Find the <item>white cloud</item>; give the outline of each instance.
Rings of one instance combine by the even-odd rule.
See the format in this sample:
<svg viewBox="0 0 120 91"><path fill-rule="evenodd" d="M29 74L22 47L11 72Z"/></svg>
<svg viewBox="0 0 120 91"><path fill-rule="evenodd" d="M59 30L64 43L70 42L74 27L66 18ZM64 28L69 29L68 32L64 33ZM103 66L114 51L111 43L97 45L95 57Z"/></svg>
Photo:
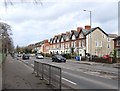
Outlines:
<svg viewBox="0 0 120 91"><path fill-rule="evenodd" d="M7 12L5 12L4 7L5 6L0 6L0 13L2 20L6 22L12 26L13 32L13 39L15 43L15 45L19 44L20 45L27 45L34 42L41 41L45 39L49 39L55 35L58 34L60 34L67 31L72 31L70 30L75 29L79 26L80 28L81 26L84 27L84 26L89 24L89 12L84 12L83 9L91 10L92 12L92 26L95 27L100 27L108 33L115 33L118 31L117 28L117 21L118 17L117 8L117 0L115 0L115 2L107 2L82 2L81 0L77 1L77 0L73 2L73 0L68 2L67 0L58 1L52 1L54 2L49 1L49 2L42 0L43 2L43 6L39 5L40 6L35 6L31 4L20 4L18 3L13 6L9 6Z"/></svg>

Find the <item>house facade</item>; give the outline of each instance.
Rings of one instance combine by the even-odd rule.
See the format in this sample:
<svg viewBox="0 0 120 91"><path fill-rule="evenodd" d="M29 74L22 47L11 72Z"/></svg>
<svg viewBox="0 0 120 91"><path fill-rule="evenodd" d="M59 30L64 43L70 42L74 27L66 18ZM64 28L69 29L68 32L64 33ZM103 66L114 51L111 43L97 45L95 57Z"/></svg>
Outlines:
<svg viewBox="0 0 120 91"><path fill-rule="evenodd" d="M79 27L78 26L76 30L72 30L69 32L64 33L57 35L56 35L48 41L48 39L44 44L44 48L43 53L56 54L65 54L70 53L74 54L75 53L84 56L87 54L85 53L89 53L93 55L101 56L109 54L112 52L113 52L114 48L114 43L113 38L115 37L108 35L110 34L105 33L102 29L98 27L92 28L91 27L87 25L87 26L84 27L86 28Z"/></svg>
<svg viewBox="0 0 120 91"><path fill-rule="evenodd" d="M113 39L117 36L115 33L114 36L110 36L114 34L109 34L108 34L104 32L101 28L97 27L95 28L90 29L88 34L86 36L86 44L87 42L86 47L86 52L88 53L92 53L90 54L99 56L108 55L112 52L113 52L114 48L114 43Z"/></svg>
<svg viewBox="0 0 120 91"><path fill-rule="evenodd" d="M114 49L116 50L116 54L117 58L119 58L120 60L120 36L119 36L115 38L114 41Z"/></svg>

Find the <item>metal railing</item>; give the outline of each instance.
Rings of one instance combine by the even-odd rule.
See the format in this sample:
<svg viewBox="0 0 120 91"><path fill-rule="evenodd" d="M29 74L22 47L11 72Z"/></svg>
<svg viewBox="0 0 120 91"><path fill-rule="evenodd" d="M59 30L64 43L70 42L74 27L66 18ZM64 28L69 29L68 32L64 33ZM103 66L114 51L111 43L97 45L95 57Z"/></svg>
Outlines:
<svg viewBox="0 0 120 91"><path fill-rule="evenodd" d="M62 73L61 72L61 68L48 64L39 62L38 61L34 61L34 72L32 73L35 73L37 77L41 77L40 78L47 81L49 85L53 85L56 89L61 89L61 85L62 85L61 79Z"/></svg>

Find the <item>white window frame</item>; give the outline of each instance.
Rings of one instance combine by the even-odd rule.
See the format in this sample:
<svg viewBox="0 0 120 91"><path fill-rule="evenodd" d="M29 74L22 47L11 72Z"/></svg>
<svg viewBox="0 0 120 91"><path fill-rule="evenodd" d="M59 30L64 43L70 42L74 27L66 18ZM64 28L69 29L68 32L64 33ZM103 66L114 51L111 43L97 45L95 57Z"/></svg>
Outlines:
<svg viewBox="0 0 120 91"><path fill-rule="evenodd" d="M95 41L95 47L99 47L99 42L97 41Z"/></svg>
<svg viewBox="0 0 120 91"><path fill-rule="evenodd" d="M120 40L117 40L117 46L119 46L120 44L119 45L120 41Z"/></svg>
<svg viewBox="0 0 120 91"><path fill-rule="evenodd" d="M82 40L82 47L85 47L85 42L86 41Z"/></svg>
<svg viewBox="0 0 120 91"><path fill-rule="evenodd" d="M110 38L108 36L107 41L110 42Z"/></svg>
<svg viewBox="0 0 120 91"><path fill-rule="evenodd" d="M99 47L102 47L102 41L99 42Z"/></svg>
<svg viewBox="0 0 120 91"><path fill-rule="evenodd" d="M81 39L79 42L79 47L83 47L81 45Z"/></svg>
<svg viewBox="0 0 120 91"><path fill-rule="evenodd" d="M111 48L110 44L107 44L107 48L109 49ZM109 48L108 47L109 45Z"/></svg>

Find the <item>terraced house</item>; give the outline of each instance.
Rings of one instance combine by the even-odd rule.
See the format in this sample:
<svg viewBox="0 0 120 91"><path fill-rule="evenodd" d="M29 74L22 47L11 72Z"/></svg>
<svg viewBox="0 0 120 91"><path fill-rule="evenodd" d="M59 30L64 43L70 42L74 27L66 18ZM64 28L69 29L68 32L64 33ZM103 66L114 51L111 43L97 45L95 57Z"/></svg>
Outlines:
<svg viewBox="0 0 120 91"><path fill-rule="evenodd" d="M43 53L56 54L63 54L72 53L76 53L80 55L80 53L83 57L84 56L88 53L92 54L93 55L101 56L105 55L109 54L108 55L112 52L113 52L114 48L114 43L113 39L118 36L115 34L108 34L105 32L99 27L91 28L91 26L87 26L89 25L85 26L85 28L79 27L77 27L77 30L71 30L69 33L68 31L65 33L60 34L56 35L52 38L49 40L45 40L44 45Z"/></svg>
<svg viewBox="0 0 120 91"><path fill-rule="evenodd" d="M117 56L119 63L120 61L120 36L119 36L115 38L114 41L114 46L116 53L116 58Z"/></svg>

